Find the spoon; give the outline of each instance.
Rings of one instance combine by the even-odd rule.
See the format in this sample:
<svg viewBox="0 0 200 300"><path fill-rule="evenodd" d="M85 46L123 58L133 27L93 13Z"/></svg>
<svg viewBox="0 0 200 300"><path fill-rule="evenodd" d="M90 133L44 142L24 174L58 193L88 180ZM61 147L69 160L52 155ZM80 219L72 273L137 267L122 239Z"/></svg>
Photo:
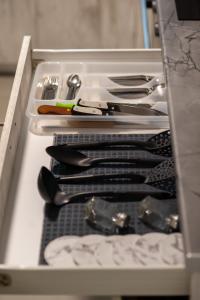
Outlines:
<svg viewBox="0 0 200 300"><path fill-rule="evenodd" d="M172 157L172 152L170 134L170 130L168 130L157 134L151 137L146 141L128 140L123 140L117 139L119 140L105 141L98 142L80 143L72 143L53 146L50 146L46 148L47 153L51 151L51 153L53 153L55 149L59 148L68 149L101 149L105 147L109 149L113 149L113 148L117 149L116 148L111 146L123 145L132 146L136 147L142 150L145 150L152 153L153 154L160 155L168 157Z"/></svg>
<svg viewBox="0 0 200 300"><path fill-rule="evenodd" d="M67 84L69 88L66 98L66 100L70 100L75 99L76 93L77 92L81 85L81 81L78 75L76 74L72 74L68 77L67 81Z"/></svg>
<svg viewBox="0 0 200 300"><path fill-rule="evenodd" d="M92 158L91 158L84 154L78 151L71 149L67 149L63 147L55 147L57 148L48 147L46 150L49 155L61 163L62 163L73 166L85 168L92 167L98 165L100 164L98 163L114 162L114 163L118 162L127 163L132 163L137 167L150 167L154 166L163 161L163 159L158 159L154 160L150 159L132 158L110 157Z"/></svg>
<svg viewBox="0 0 200 300"><path fill-rule="evenodd" d="M138 201L149 195L157 197L167 198L171 197L176 193L175 180L174 162L172 159L168 159L152 169L149 174L144 181L145 184L161 189L160 190L151 192L147 191L142 192L140 191L120 191L114 192L110 191L96 192L81 192L73 194L69 194L61 190L58 184L57 179L53 176L51 172L48 172L44 169L41 170L38 177L38 188L41 196L46 202L56 204L54 205L60 206L68 203L74 200L91 196L110 196L115 197L124 196L134 196L134 201ZM139 180L141 179L141 175L135 174L135 179L138 175Z"/></svg>

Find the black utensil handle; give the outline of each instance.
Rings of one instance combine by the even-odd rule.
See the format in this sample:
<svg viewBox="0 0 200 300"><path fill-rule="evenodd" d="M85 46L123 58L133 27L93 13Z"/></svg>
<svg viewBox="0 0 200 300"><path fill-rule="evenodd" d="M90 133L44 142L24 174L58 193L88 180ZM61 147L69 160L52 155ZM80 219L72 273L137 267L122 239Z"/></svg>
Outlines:
<svg viewBox="0 0 200 300"><path fill-rule="evenodd" d="M156 160L150 159L152 160L147 159L143 159L129 158L118 158L109 157L105 158L95 158L90 161L92 166L100 163L113 162L126 163L138 165L140 167L154 167L158 165L159 163L163 162L164 159L160 159L156 158Z"/></svg>
<svg viewBox="0 0 200 300"><path fill-rule="evenodd" d="M99 148L112 146L119 145L128 145L132 146L139 147L142 149L147 149L153 147L155 147L155 144L151 142L146 141L128 140L119 140L113 141L113 140L111 141L101 142L83 143L69 144L65 144L54 146L49 146L52 147L65 147L68 149L82 149Z"/></svg>
<svg viewBox="0 0 200 300"><path fill-rule="evenodd" d="M99 182L100 180L104 182L107 181L111 182L109 181L112 179L119 179L115 181L117 182L127 179L129 179L125 181L130 181L136 183L144 183L146 177L138 174L128 173L122 174L111 174L95 175L89 174L91 175L86 175L68 176L59 177L58 176L57 181L59 184L69 183L68 182L72 183L91 182Z"/></svg>

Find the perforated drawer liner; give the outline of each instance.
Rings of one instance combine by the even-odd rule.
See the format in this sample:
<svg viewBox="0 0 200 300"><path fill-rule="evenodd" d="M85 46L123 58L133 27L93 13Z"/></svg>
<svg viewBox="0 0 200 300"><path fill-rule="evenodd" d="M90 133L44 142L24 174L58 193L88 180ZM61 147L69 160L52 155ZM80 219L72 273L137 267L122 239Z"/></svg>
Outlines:
<svg viewBox="0 0 200 300"><path fill-rule="evenodd" d="M104 247L110 245L109 238L119 241L120 236L110 237L103 237L101 232L89 226L84 219L84 214L85 202L77 201L58 208L50 204L46 204L44 214L44 220L42 237L40 263L45 265L44 250L49 242L59 237L66 236L65 243L68 236L72 238L78 242L79 238L89 235L101 236L100 242L104 242ZM151 135L115 134L71 134L67 135L56 135L54 139L54 144L72 143L81 142L87 143L101 141L109 141L123 139L132 140L140 140L144 141L151 137ZM89 184L83 184L70 184L60 185L61 189L67 192L72 193L91 191L146 191L147 193L156 189L145 184ZM129 237L140 244L139 240L144 233L148 241L148 233L154 232L151 228L145 225L139 219L137 213L138 202L134 202L134 197L123 202L123 199L118 199L117 205L121 211L125 212L131 216L131 222L130 227L132 228L129 235L123 236L123 240L128 241ZM115 149L110 150L106 148L106 150L88 150L80 151L92 157L126 157L155 159L160 157L153 155L146 151L133 150L131 147L126 150L122 150L118 147ZM90 168L79 174L96 174L132 172L143 175L148 175L148 168L139 169L122 164L121 166L112 164L108 168L104 165ZM156 244L159 245L164 238L170 243L178 245L182 258L181 236L178 234L171 234L170 237L168 235L157 233L157 237L155 241L153 248L156 249ZM72 174L65 166L52 159L51 171L56 175L65 175ZM176 199L171 199L171 206L176 209L177 205ZM173 263L179 263L179 260L173 259ZM150 246L145 248L148 253L151 247ZM160 257L157 252L156 259ZM74 171L78 171L75 167ZM105 247L105 252L107 251Z"/></svg>

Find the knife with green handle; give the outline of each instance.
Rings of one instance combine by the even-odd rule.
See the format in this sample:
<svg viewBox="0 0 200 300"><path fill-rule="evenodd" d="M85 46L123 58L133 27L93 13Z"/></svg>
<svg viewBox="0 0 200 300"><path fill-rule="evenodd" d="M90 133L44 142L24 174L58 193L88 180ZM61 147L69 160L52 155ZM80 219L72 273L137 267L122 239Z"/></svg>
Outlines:
<svg viewBox="0 0 200 300"><path fill-rule="evenodd" d="M70 109L72 114L83 115L100 115L98 116L107 115L131 115L152 116L166 116L167 114L167 109L165 108L167 104L163 102L159 105L156 104L152 106L152 105L145 103L136 104L122 103L115 103L103 101L89 101L80 99L76 102L76 106L75 103L57 102L56 105L58 107L64 107ZM160 109L155 109L153 108L154 106L159 108Z"/></svg>

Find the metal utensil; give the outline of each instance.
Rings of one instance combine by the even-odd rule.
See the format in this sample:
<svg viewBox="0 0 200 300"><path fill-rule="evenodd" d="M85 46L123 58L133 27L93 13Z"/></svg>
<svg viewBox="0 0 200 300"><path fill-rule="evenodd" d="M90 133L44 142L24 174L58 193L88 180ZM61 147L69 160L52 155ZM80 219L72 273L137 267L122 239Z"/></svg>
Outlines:
<svg viewBox="0 0 200 300"><path fill-rule="evenodd" d="M155 76L145 75L123 75L119 76L115 76L107 77L111 80L116 83L120 85L129 86L137 86L142 85L149 82L153 79L155 78Z"/></svg>
<svg viewBox="0 0 200 300"><path fill-rule="evenodd" d="M58 148L69 149L77 149L81 150L86 149L99 149L103 148L112 149L116 147L117 146L122 146L122 145L130 147L134 147L134 149L146 150L147 151L153 154L160 155L168 157L171 157L172 155L171 141L170 134L170 130L166 130L166 131L161 132L151 137L146 141L133 140L120 139L109 141L94 142L84 143L73 143L51 146L47 147L46 151L50 153L54 152L54 149Z"/></svg>
<svg viewBox="0 0 200 300"><path fill-rule="evenodd" d="M102 115L112 115L115 111L115 114L119 113L123 113L129 115L133 114L134 115L156 116L167 115L164 112L157 110L151 108L151 105L147 104L139 104L117 103L102 101L88 101L80 99L79 99L78 103L77 101L78 106L98 108L102 111Z"/></svg>
<svg viewBox="0 0 200 300"><path fill-rule="evenodd" d="M148 96L153 93L156 89L164 88L166 84L162 83L157 83L159 84L155 84L150 87L124 88L122 88L108 89L108 92L117 97L127 99L135 99L142 98Z"/></svg>
<svg viewBox="0 0 200 300"><path fill-rule="evenodd" d="M81 85L81 81L78 75L76 74L72 74L68 77L67 81L67 85L69 88L66 98L66 100L70 100L75 99L76 94L79 89Z"/></svg>
<svg viewBox="0 0 200 300"><path fill-rule="evenodd" d="M140 191L128 191L126 192L122 191L112 192L108 191L98 192L83 192L72 194L68 194L61 190L55 177L49 172L45 173L45 177L42 172L39 173L38 180L38 187L40 194L45 201L59 206L70 202L74 200L81 199L92 196L108 196L106 197L134 196L133 201L138 201L142 200L145 196L149 195L154 196L158 198L168 198L175 194L174 173L174 165L172 160L168 160L163 162L158 166L152 169L149 173L144 182L146 184L155 187L159 189L151 192L147 191L142 192ZM137 174L134 175L137 176Z"/></svg>
<svg viewBox="0 0 200 300"><path fill-rule="evenodd" d="M55 99L57 90L58 88L58 77L56 76L48 76L44 78L43 88L42 99L43 100L48 100Z"/></svg>

